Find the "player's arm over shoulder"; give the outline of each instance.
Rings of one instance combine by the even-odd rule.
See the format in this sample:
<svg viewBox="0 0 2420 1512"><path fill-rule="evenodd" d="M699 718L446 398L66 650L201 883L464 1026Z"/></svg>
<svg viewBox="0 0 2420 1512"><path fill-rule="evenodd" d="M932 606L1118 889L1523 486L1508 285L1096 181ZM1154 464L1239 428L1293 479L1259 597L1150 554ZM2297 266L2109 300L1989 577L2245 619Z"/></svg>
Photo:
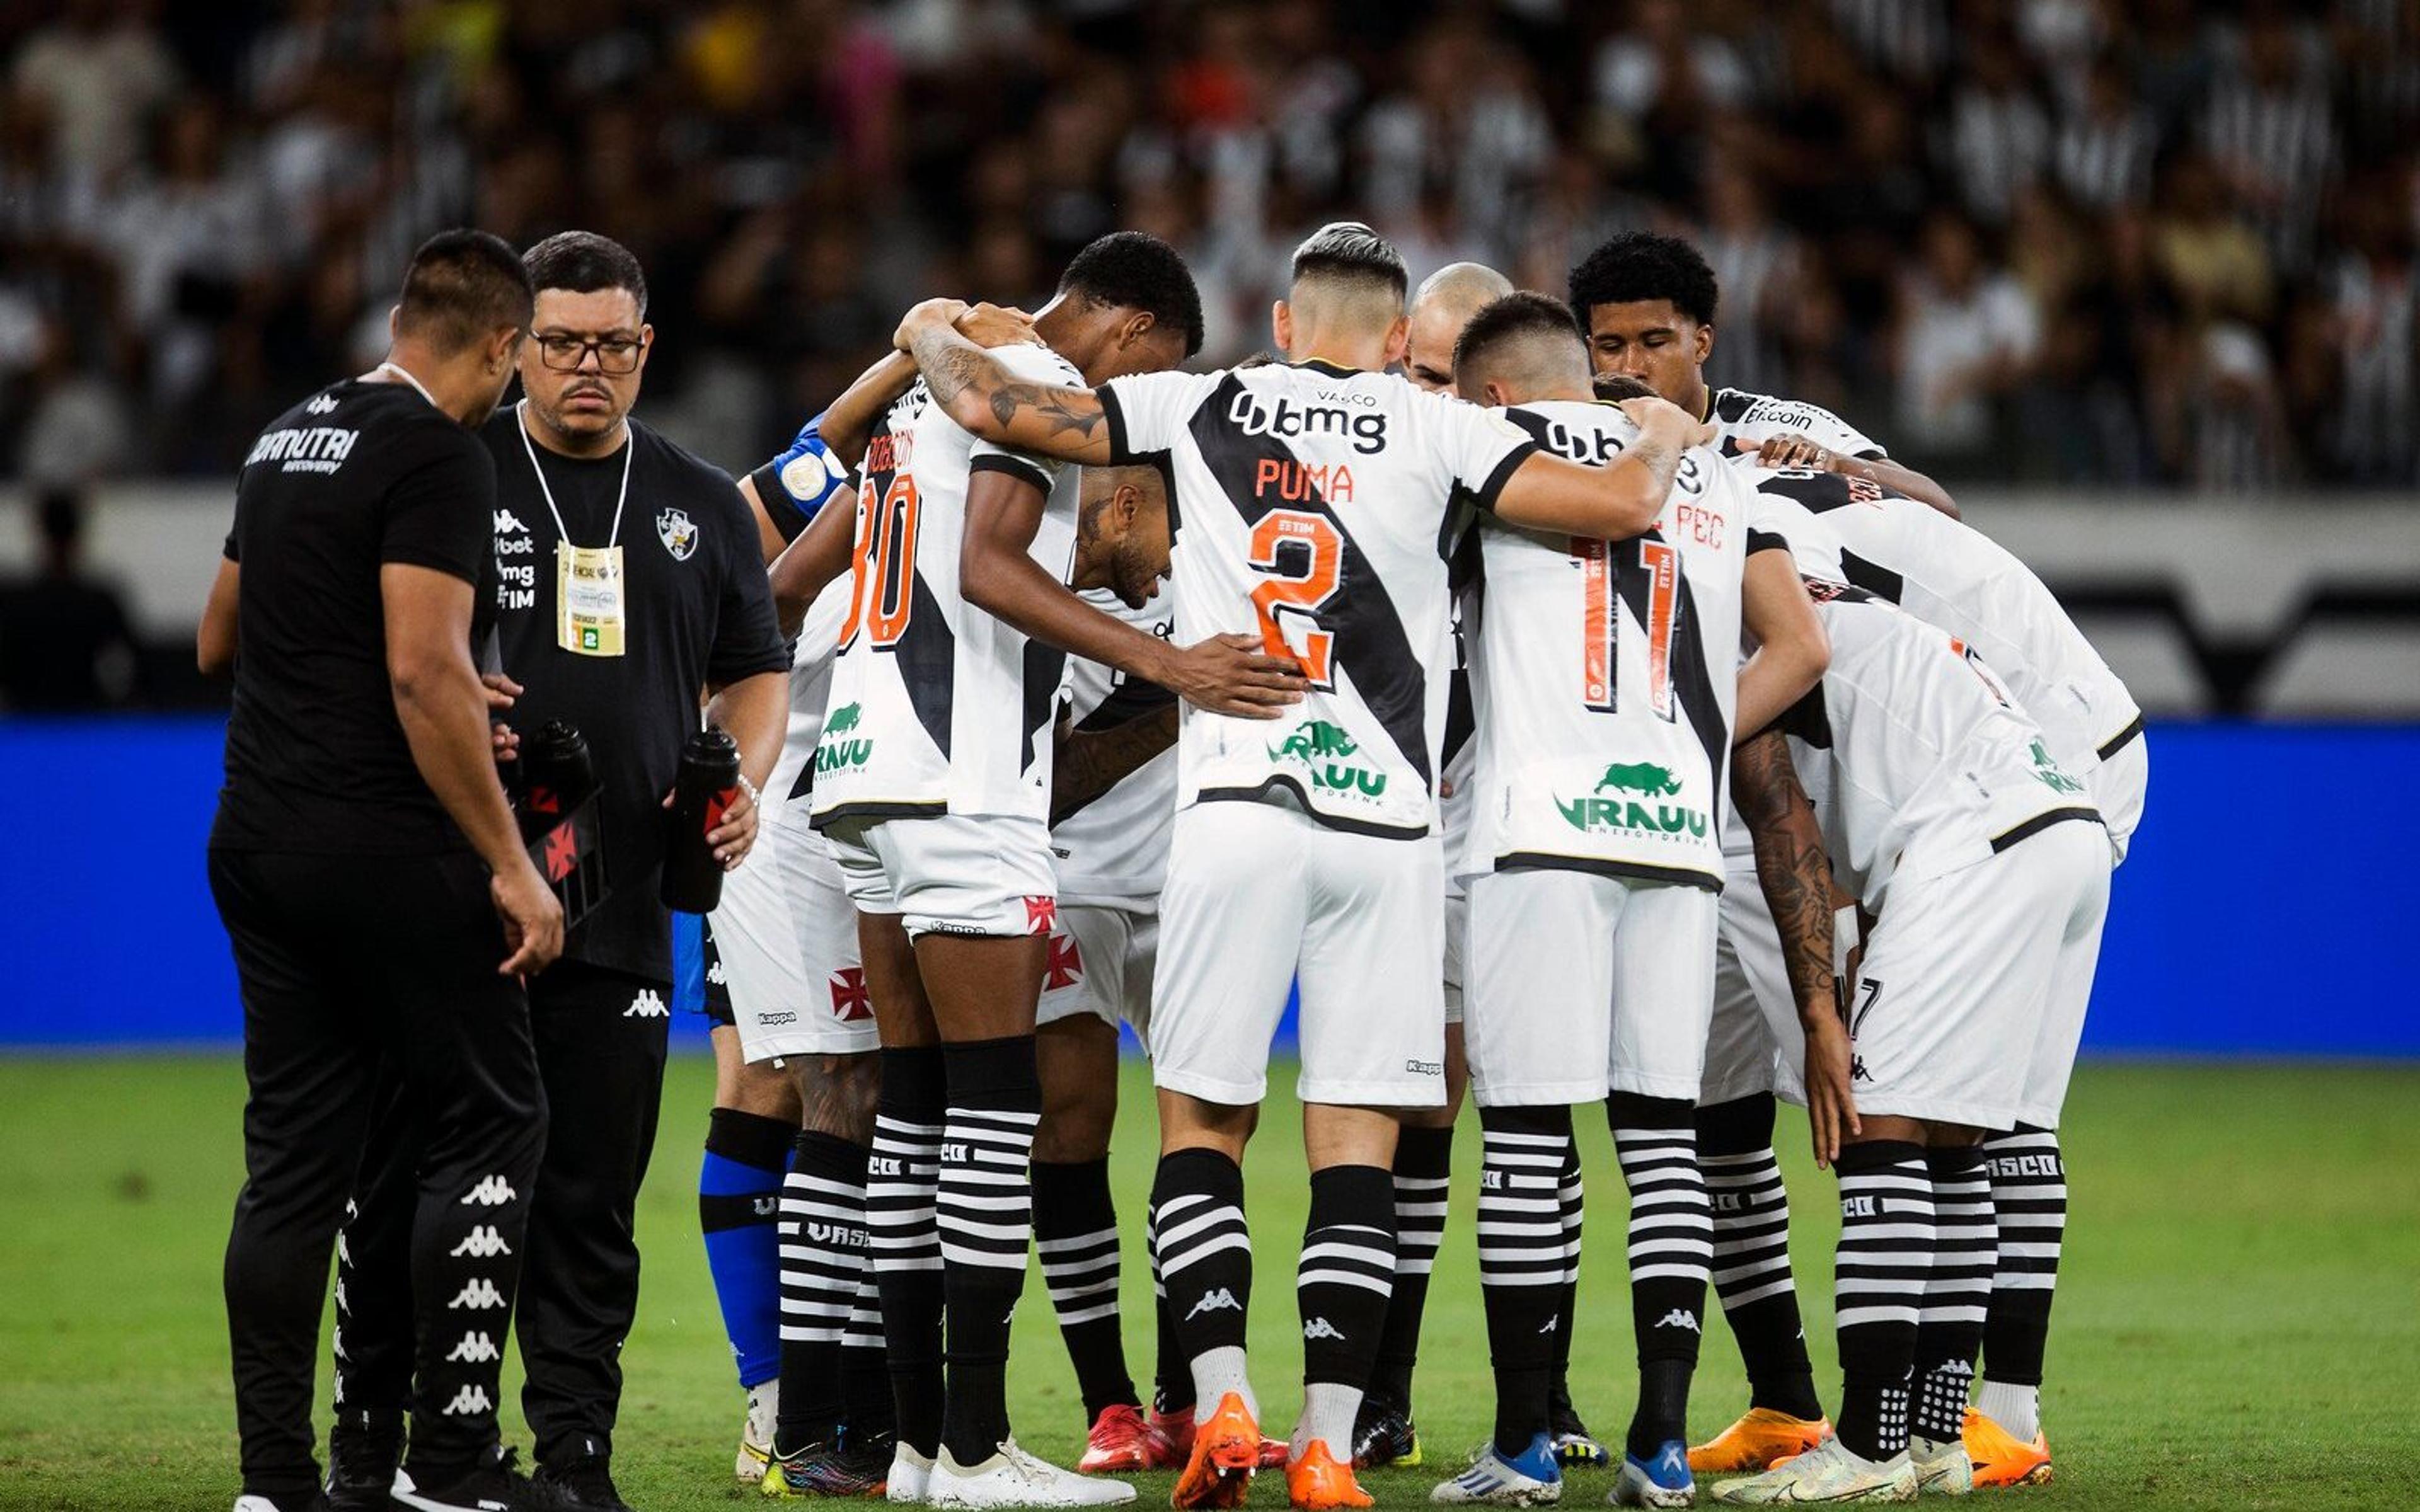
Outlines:
<svg viewBox="0 0 2420 1512"><path fill-rule="evenodd" d="M934 401L957 424L982 440L1063 460L1096 466L1113 463L1108 424L1099 396L1094 391L1019 377L997 349L985 349L954 329L952 301L920 304L902 324L898 336L914 358Z"/></svg>

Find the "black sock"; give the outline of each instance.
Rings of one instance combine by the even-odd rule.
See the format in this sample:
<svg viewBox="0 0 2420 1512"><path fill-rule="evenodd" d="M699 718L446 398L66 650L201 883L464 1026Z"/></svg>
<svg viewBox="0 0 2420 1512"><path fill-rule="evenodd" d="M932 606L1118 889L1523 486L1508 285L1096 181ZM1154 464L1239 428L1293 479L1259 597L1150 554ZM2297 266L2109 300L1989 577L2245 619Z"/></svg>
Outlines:
<svg viewBox="0 0 2420 1512"><path fill-rule="evenodd" d="M1921 1147L1902 1141L1870 1141L1845 1145L1834 1165L1839 1180L1842 1227L1836 1254L1836 1325L1844 1383L1836 1431L1846 1449L1869 1460L1889 1459L1908 1446L1911 1383L1919 1315L1930 1271L1933 1218L1931 1179Z"/></svg>
<svg viewBox="0 0 2420 1512"><path fill-rule="evenodd" d="M1309 1441L1325 1443L1336 1458L1349 1460L1360 1401L1367 1389L1387 1317L1396 1267L1393 1176L1388 1169L1372 1165L1337 1165L1311 1173L1309 1212L1297 1273L1297 1304L1304 1342L1305 1432Z"/></svg>
<svg viewBox="0 0 2420 1512"><path fill-rule="evenodd" d="M895 1434L896 1409L879 1304L879 1288L873 1266L864 1271L843 1340L841 1362L844 1423L852 1445L877 1443Z"/></svg>
<svg viewBox="0 0 2420 1512"><path fill-rule="evenodd" d="M1997 1257L1983 1343L1983 1374L1988 1381L2037 1388L2042 1381L2046 1341L2067 1215L2066 1177L2061 1148L2055 1132L2022 1124L2009 1133L1989 1136L1983 1147L1992 1193L1997 1239Z"/></svg>
<svg viewBox="0 0 2420 1512"><path fill-rule="evenodd" d="M1549 1396L1549 1414L1554 1432L1562 1432L1566 1424L1577 1425L1579 1421L1569 1392L1568 1374L1577 1319L1576 1300L1585 1212L1585 1184L1575 1139L1567 1144L1565 1165L1559 1175L1557 1194L1559 1225L1562 1240L1563 1268L1559 1313L1565 1322L1555 1333L1555 1361Z"/></svg>
<svg viewBox="0 0 2420 1512"><path fill-rule="evenodd" d="M1146 1207L1146 1234L1153 1280L1156 1341L1154 1412L1164 1415L1188 1412L1195 1404L1194 1382L1170 1307L1158 1260L1157 1211L1156 1199Z"/></svg>
<svg viewBox="0 0 2420 1512"><path fill-rule="evenodd" d="M1064 1164L1035 1162L1032 1166L1033 1228L1044 1278L1076 1373L1088 1426L1111 1405L1140 1406L1124 1354L1119 1300L1121 1263L1117 1220L1106 1157L1093 1161Z"/></svg>
<svg viewBox="0 0 2420 1512"><path fill-rule="evenodd" d="M945 1392L942 1358L943 1275L937 1214L939 1165L947 1105L942 1057L939 1047L892 1048L881 1049L882 1072L874 1146L868 1162L867 1206L870 1259L875 1272L899 1440L928 1458L939 1454Z"/></svg>
<svg viewBox="0 0 2420 1512"><path fill-rule="evenodd" d="M853 1143L818 1131L797 1133L790 1170L781 1197L782 1316L780 1391L775 1444L776 1454L794 1454L834 1440L845 1407L840 1370L845 1331L866 1272L865 1190L867 1152Z"/></svg>
<svg viewBox="0 0 2420 1512"><path fill-rule="evenodd" d="M1450 1128L1406 1127L1401 1130L1391 1171L1397 1246L1392 1289L1368 1394L1408 1412L1423 1316L1433 1265L1442 1239L1448 1211L1454 1131Z"/></svg>
<svg viewBox="0 0 2420 1512"><path fill-rule="evenodd" d="M1791 1266L1788 1197L1772 1144L1776 1103L1768 1092L1704 1108L1696 1115L1699 1154L1713 1205L1714 1264L1713 1281L1744 1363L1751 1389L1751 1405L1811 1421L1824 1415L1815 1387Z"/></svg>
<svg viewBox="0 0 2420 1512"><path fill-rule="evenodd" d="M1494 1439L1498 1451L1510 1457L1526 1450L1535 1434L1549 1430L1549 1391L1574 1321L1567 1309L1567 1264L1562 1192L1572 1141L1569 1107L1481 1107L1483 1156L1478 1204L1479 1264L1497 1396Z"/></svg>
<svg viewBox="0 0 2420 1512"><path fill-rule="evenodd" d="M941 1419L941 1443L961 1465L978 1465L998 1453L1008 1433L1008 1325L1025 1288L1025 1261L1033 1244L1032 1130L1042 1119L1042 1084L1033 1068L1033 1035L1023 1034L941 1047L942 1061L949 1069L950 1104L948 1126L941 1136L941 1288L948 1301L950 1387Z"/></svg>
<svg viewBox="0 0 2420 1512"><path fill-rule="evenodd" d="M1151 1198L1156 1217L1156 1257L1181 1368L1190 1372L1192 1361L1214 1350L1245 1347L1252 1276L1251 1252L1243 1209L1241 1168L1221 1152L1192 1148L1161 1156Z"/></svg>
<svg viewBox="0 0 2420 1512"><path fill-rule="evenodd" d="M1712 1222L1706 1185L1697 1161L1693 1103L1616 1093L1606 1099L1608 1118L1630 1201L1628 1250L1635 1333L1640 1374L1639 1398L1625 1439L1629 1456L1649 1462L1665 1443L1685 1439L1687 1397L1701 1338L1707 1280L1712 1259Z"/></svg>
<svg viewBox="0 0 2420 1512"><path fill-rule="evenodd" d="M1931 1149L1927 1153L1934 1204L1934 1243L1914 1357L1913 1436L1940 1443L1954 1443L1960 1437L1989 1304L1996 1242L1990 1184L1980 1146L1954 1149Z"/></svg>

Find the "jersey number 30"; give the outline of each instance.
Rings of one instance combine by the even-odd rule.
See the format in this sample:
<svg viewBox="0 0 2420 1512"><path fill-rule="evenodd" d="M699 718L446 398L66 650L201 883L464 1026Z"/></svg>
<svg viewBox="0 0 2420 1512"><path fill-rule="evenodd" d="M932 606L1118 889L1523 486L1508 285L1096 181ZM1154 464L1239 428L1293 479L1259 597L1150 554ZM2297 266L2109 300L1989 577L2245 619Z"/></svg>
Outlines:
<svg viewBox="0 0 2420 1512"><path fill-rule="evenodd" d="M1273 510L1257 521L1250 538L1249 566L1266 575L1251 592L1265 654L1298 662L1303 676L1318 690L1333 691L1333 633L1321 625L1319 610L1336 594L1341 579L1342 539L1333 523L1324 516L1293 510ZM1288 643L1288 616L1299 621L1299 645Z"/></svg>
<svg viewBox="0 0 2420 1512"><path fill-rule="evenodd" d="M1671 647L1679 603L1679 561L1677 549L1668 543L1635 540L1611 545L1602 540L1574 539L1571 548L1583 565L1583 702L1589 709L1611 713L1620 707L1618 639L1622 620L1620 609L1623 575L1638 574L1644 590L1642 617L1647 633L1648 701L1652 712L1668 721L1676 717L1671 690Z"/></svg>
<svg viewBox="0 0 2420 1512"><path fill-rule="evenodd" d="M838 643L844 649L853 644L861 623L877 649L890 649L903 637L912 610L912 579L919 517L919 496L911 474L901 471L861 519L855 545L852 602Z"/></svg>

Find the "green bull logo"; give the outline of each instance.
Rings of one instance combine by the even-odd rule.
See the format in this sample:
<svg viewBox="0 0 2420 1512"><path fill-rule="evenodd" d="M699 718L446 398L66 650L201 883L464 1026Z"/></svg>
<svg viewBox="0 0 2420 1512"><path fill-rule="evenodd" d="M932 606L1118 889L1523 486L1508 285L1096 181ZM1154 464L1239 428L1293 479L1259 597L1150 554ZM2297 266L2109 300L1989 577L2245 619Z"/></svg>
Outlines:
<svg viewBox="0 0 2420 1512"><path fill-rule="evenodd" d="M1667 769L1653 764L1640 763L1626 764L1619 764L1608 765L1593 791L1601 794L1610 789L1618 793L1633 793L1647 796L1676 796L1681 791L1681 782Z"/></svg>
<svg viewBox="0 0 2420 1512"><path fill-rule="evenodd" d="M1386 790L1388 779L1385 773L1344 760L1357 754L1358 744L1342 725L1324 720L1311 720L1296 728L1280 744L1266 748L1271 760L1292 760L1301 764L1315 788L1335 793L1357 793L1368 798L1378 798Z"/></svg>
<svg viewBox="0 0 2420 1512"><path fill-rule="evenodd" d="M827 735L831 734L845 733L857 728L861 718L861 709L859 703L853 702L833 711L825 722L824 732Z"/></svg>
<svg viewBox="0 0 2420 1512"><path fill-rule="evenodd" d="M861 719L861 706L854 702L832 711L827 718L814 758L817 775L861 767L870 759L873 743L870 738L843 738L857 729Z"/></svg>
<svg viewBox="0 0 2420 1512"><path fill-rule="evenodd" d="M2030 743L2030 752L2035 767L2034 775L2053 791L2063 794L2080 794L2086 790L2086 782L2065 772L2049 753L2041 740L2036 739Z"/></svg>
<svg viewBox="0 0 2420 1512"><path fill-rule="evenodd" d="M1279 746L1270 748L1269 753L1273 759L1289 757L1308 762L1315 758L1345 758L1357 753L1357 744L1342 726L1324 720L1312 720L1297 728Z"/></svg>

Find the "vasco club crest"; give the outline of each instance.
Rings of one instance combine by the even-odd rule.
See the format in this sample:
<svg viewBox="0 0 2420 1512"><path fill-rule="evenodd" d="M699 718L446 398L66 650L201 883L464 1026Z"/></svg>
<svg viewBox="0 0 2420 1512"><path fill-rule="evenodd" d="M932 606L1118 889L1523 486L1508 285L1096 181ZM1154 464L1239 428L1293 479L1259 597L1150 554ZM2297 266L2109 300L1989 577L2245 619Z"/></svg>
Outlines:
<svg viewBox="0 0 2420 1512"><path fill-rule="evenodd" d="M655 517L659 538L669 554L676 561L687 561L694 552L698 543L698 530L684 510L668 507Z"/></svg>

